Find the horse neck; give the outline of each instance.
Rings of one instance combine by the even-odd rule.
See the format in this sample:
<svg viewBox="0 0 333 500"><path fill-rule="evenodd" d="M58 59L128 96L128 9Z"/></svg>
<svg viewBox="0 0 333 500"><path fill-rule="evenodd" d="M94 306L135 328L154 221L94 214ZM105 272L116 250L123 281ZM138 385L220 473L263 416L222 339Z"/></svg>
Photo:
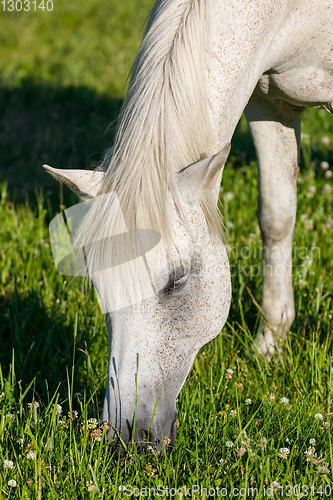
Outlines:
<svg viewBox="0 0 333 500"><path fill-rule="evenodd" d="M191 164L220 150L231 138L237 123L262 73L271 67L270 50L274 37L290 11L293 0L203 0L158 0L151 16L147 32L134 63L129 89L122 114L112 157L106 157L103 167L108 165L101 192L116 191L125 210L129 227L136 227L138 222L143 227L160 228L164 241L171 242L171 223L169 213L165 210L168 190L175 201L177 209L181 212L181 202L176 185L174 173ZM215 204L204 201L202 206L212 233L219 234L220 223ZM142 221L138 220L137 206L144 206Z"/></svg>
<svg viewBox="0 0 333 500"><path fill-rule="evenodd" d="M249 2L245 0L219 0L211 4L211 50L208 56L208 93L210 114L214 132L214 152L220 150L226 143L230 142L236 126L247 103L254 90L259 79L264 72L269 70L274 62L274 55L276 51L272 49L275 38L297 1L277 0L266 0L262 2Z"/></svg>

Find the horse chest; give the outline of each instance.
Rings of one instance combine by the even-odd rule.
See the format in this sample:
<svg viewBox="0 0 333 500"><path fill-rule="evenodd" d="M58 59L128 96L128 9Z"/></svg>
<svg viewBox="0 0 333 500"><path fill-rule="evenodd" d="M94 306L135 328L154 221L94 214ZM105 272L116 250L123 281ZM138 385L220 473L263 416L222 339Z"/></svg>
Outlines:
<svg viewBox="0 0 333 500"><path fill-rule="evenodd" d="M296 67L282 73L276 73L266 74L261 77L258 83L258 89L269 98L277 98L282 99L294 105L308 107L325 108L332 112L333 100L333 66L331 70L313 66L307 67Z"/></svg>
<svg viewBox="0 0 333 500"><path fill-rule="evenodd" d="M331 2L312 0L300 3L292 11L274 38L268 55L269 63L269 68L259 80L257 87L266 97L282 99L297 106L306 107L323 107L331 111L333 102L333 10Z"/></svg>

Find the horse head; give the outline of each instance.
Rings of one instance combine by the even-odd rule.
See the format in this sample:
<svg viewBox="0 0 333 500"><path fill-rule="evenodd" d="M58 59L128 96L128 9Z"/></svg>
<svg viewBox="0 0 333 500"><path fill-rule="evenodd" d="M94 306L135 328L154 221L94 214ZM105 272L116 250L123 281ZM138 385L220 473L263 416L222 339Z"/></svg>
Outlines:
<svg viewBox="0 0 333 500"><path fill-rule="evenodd" d="M110 245L121 245L117 255L124 255L126 242L131 249L142 241L147 250L147 240L151 234L155 235L155 247L148 257L128 272L129 265L140 260L136 255L125 259L117 266L118 274L106 265L97 269L93 261L97 254L86 249L90 276L96 289L106 320L109 339L109 369L106 395L101 420L109 425L108 438L116 442L122 441L127 443L133 440L140 445L151 443L173 443L176 435L176 400L200 348L218 334L226 321L230 305L231 289L229 265L226 251L221 238L212 237L201 203L207 196L217 201L222 170L230 148L229 144L218 154L200 161L181 170L175 177L181 207L176 207L172 196L168 196L168 217L171 228L171 239L168 245L164 245L163 238L156 238L164 228L147 228L148 232L133 231L130 239L107 239L103 251L104 257L111 254ZM44 166L55 178L64 182L82 197L95 199L99 184L103 181L103 172L60 170ZM136 274L148 269L147 280ZM109 205L106 214L110 217L116 217ZM149 242L148 251L153 245Z"/></svg>

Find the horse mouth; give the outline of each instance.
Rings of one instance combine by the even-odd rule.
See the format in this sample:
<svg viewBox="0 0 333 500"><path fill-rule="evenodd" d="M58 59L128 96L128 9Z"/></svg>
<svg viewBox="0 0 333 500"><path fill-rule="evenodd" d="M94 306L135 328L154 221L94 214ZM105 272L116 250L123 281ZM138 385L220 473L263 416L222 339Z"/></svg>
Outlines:
<svg viewBox="0 0 333 500"><path fill-rule="evenodd" d="M175 418L171 425L169 435L161 438L152 430L140 429L135 432L135 439L123 439L119 432L116 429L112 428L107 432L107 439L109 442L108 450L112 453L116 453L122 456L129 454L135 449L138 454L153 453L164 454L173 448L175 444L177 431L176 420Z"/></svg>

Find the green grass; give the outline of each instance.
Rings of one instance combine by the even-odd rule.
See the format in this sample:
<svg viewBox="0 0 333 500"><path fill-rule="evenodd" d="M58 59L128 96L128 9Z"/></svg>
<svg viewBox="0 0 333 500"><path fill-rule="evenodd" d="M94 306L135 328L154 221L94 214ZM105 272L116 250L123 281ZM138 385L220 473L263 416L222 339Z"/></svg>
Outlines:
<svg viewBox="0 0 333 500"><path fill-rule="evenodd" d="M315 439L318 456L322 454L329 469L333 469L331 437L332 391L332 270L333 204L332 181L319 166L323 160L333 164L333 130L331 117L324 111L304 112L301 172L299 180L298 212L294 240L294 278L296 318L284 346L285 360L268 364L253 354L251 346L257 330L262 281L259 231L256 213L257 182L254 150L244 120L237 128L228 165L224 172L222 202L233 273L233 300L227 325L218 337L200 351L178 400L179 421L178 438L174 449L163 456L153 454L138 456L134 448L124 457L110 456L102 433L100 442L97 431L87 428L87 421L100 415L104 396L108 357L106 328L93 291L84 293L82 283L56 273L49 242L48 223L60 210L75 203L76 199L47 177L40 167L44 161L58 167L80 168L96 163L113 138L115 120L124 94L126 76L140 39L139 33L152 2L135 1L99 3L94 1L72 3L56 2L53 13L1 13L0 46L0 176L2 180L0 208L1 273L0 290L0 498L129 498L129 490L119 491L120 486L131 485L140 489L162 485L174 488L197 485L207 488L258 488L260 499L274 480L285 487L284 496L302 498L298 494L288 495L287 485L313 487L308 496L323 498L332 484L332 472L324 475L305 455L311 438ZM287 460L279 457L279 449L286 447L290 450ZM78 420L71 420L67 415L69 411L78 411ZM11 460L15 467L3 469L4 460ZM234 370L231 380L226 378L227 369ZM315 420L316 413L323 414L324 421ZM7 485L10 479L17 481L17 487ZM279 403L282 397L290 399L288 404ZM57 404L62 405L62 414L56 413ZM322 144L325 136L331 140L329 145ZM226 447L226 441L234 442L234 447ZM28 407L35 400L40 407ZM34 459L26 458L32 450ZM252 498L244 494L236 498Z"/></svg>

